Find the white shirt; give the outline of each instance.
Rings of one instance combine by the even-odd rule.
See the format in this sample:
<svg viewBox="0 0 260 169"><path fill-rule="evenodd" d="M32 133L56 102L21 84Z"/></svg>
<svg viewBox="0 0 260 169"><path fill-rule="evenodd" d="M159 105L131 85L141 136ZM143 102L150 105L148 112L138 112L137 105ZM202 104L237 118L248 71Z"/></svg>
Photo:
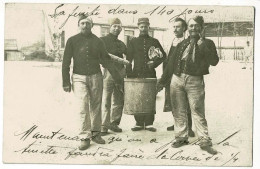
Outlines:
<svg viewBox="0 0 260 169"><path fill-rule="evenodd" d="M175 37L172 42L172 45L170 46L177 46L178 44L179 43L183 41L184 40L184 36L180 38Z"/></svg>

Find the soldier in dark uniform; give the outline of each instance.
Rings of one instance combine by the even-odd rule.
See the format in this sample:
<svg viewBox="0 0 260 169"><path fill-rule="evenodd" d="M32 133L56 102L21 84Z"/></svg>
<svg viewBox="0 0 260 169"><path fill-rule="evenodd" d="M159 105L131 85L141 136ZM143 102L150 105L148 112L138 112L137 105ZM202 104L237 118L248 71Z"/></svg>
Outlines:
<svg viewBox="0 0 260 169"><path fill-rule="evenodd" d="M117 126L119 125L121 120L124 103L124 98L123 92L119 90L116 86L116 84L111 75L107 69L104 69L104 73L103 78L104 78L103 85L103 92L102 115L102 126L101 130L102 134L103 135L107 134L108 130L108 129L113 131L116 132L122 132L122 129ZM110 20L110 33L106 36L101 38L103 41L105 45L108 52L109 53L114 55L120 58L123 58L123 54L126 54L126 47L124 43L118 39L118 36L122 30L122 25L121 21L117 18L114 18ZM123 64L115 63L113 63L113 65L120 73L123 78L125 75L125 68ZM113 97L112 112L111 109L111 98Z"/></svg>
<svg viewBox="0 0 260 169"><path fill-rule="evenodd" d="M134 61L134 64L133 71L131 66L127 66L127 75L128 77L137 78L156 78L156 73L155 68L162 63L166 56L166 54L158 40L154 38L149 36L148 32L150 23L148 18L139 18L138 21L138 26L140 33L139 37L135 38L132 39L129 43L127 49L127 58L130 62ZM132 128L132 131L136 131L144 129L155 132L156 128L152 127L154 120L154 116L155 112L151 112L151 113L144 115L134 115L134 117L136 121L136 126ZM149 59L148 52L151 47L154 48L158 48L162 54L162 58L157 58L159 59L153 60Z"/></svg>
<svg viewBox="0 0 260 169"><path fill-rule="evenodd" d="M102 73L100 67L100 63L109 70L117 84L122 84L123 80L120 75L115 69L109 57L104 44L98 37L91 32L93 25L92 19L84 15L80 15L79 18L78 25L81 32L73 36L68 39L66 45L63 59L62 68L63 90L66 92L70 92L72 88L75 98L76 102L77 100L79 110L77 112L80 116L81 123L81 127L79 135L81 139L81 143L79 147L80 150L86 150L90 145L90 139L95 142L99 144L105 144L105 140L103 140L100 133L101 129L101 107L103 87L103 82ZM72 57L73 59L73 65L72 84L70 78L70 68ZM88 109L90 106L90 112Z"/></svg>

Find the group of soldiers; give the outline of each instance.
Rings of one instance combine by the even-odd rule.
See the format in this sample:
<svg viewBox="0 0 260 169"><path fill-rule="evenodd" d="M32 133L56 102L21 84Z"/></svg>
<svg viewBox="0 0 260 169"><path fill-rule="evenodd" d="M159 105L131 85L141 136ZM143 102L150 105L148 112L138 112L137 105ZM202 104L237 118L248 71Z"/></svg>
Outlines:
<svg viewBox="0 0 260 169"><path fill-rule="evenodd" d="M105 144L105 140L101 136L106 135L109 130L116 132L123 132L119 126L122 115L124 103L123 81L125 77L130 78L156 78L156 73L155 68L163 63L163 73L156 86L158 92L165 88L165 102L164 111L172 111L175 123L174 125L168 127L167 130L173 130L175 135L175 141L171 146L177 148L188 144L188 137L194 137L195 133L192 130L192 118L194 122L201 149L206 151L211 154L217 154L216 150L212 148L212 143L208 133L208 129L207 122L205 118L205 89L203 76L209 73L208 69L210 65L216 66L219 60L214 42L204 37L204 20L202 16L197 16L190 19L187 24L182 18L176 18L173 24L174 33L175 37L172 42L168 55L167 56L159 41L148 34L150 25L149 18L139 18L137 23L140 34L129 42L127 46L117 38L122 30L122 24L119 18L114 18L109 21L110 29L108 36L99 38L91 32L93 26L93 22L91 18L82 14L78 21L78 25L80 33L71 37L67 41L63 59L62 68L63 88L65 92L69 92L73 90L79 110L81 122L81 129L80 133L81 139L79 150L86 150L90 145L91 140L98 144ZM153 126L155 112L144 114L140 114L133 115L137 124L130 130L135 131L145 130L155 132L157 131ZM111 55L127 60L130 64L125 65L115 62L111 59ZM150 58L151 49L156 49L161 56L155 59ZM70 78L70 66L73 57L73 73ZM184 34L187 29L189 32L189 37L185 39ZM103 75L100 67L100 63L104 68Z"/></svg>

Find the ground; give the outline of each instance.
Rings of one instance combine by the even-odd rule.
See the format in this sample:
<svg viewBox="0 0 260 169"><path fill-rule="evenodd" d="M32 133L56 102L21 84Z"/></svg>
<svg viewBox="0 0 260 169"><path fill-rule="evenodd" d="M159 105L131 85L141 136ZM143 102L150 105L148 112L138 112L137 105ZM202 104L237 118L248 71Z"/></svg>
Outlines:
<svg viewBox="0 0 260 169"><path fill-rule="evenodd" d="M209 133L215 148L219 153L214 156L208 154L200 149L196 142L197 138L189 138L190 144L181 148L175 149L171 147L171 143L174 138L174 132L166 131L166 127L174 123L171 112L163 112L164 94L162 90L157 96L156 108L157 112L154 125L157 129L155 133L147 131L132 132L131 127L135 124L133 116L123 114L122 120L120 126L123 130L121 134L113 133L103 137L106 141L106 145L98 145L92 142L90 148L85 151L76 150L79 143L76 138L78 129L78 121L79 115L74 111L73 102L73 93L66 93L62 91L61 70L61 63L45 62L5 62L4 75L4 130L3 161L9 163L32 163L95 164L117 164L140 165L192 165L215 166L250 166L252 163L252 129L253 107L253 70L247 69L241 69L244 64L232 61L221 61L217 66L210 69L210 74L205 76L206 92L206 117L209 128Z"/></svg>

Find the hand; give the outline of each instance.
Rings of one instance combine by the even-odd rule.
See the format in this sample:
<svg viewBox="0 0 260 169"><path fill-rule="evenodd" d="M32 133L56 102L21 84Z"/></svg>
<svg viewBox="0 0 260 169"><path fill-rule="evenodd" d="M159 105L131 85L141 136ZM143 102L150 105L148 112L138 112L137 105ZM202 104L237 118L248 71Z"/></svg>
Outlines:
<svg viewBox="0 0 260 169"><path fill-rule="evenodd" d="M115 84L115 88L121 92L124 93L124 85L120 84Z"/></svg>
<svg viewBox="0 0 260 169"><path fill-rule="evenodd" d="M203 45L205 41L205 39L204 38L200 38L197 43L199 46Z"/></svg>
<svg viewBox="0 0 260 169"><path fill-rule="evenodd" d="M65 92L71 92L71 85L67 86L64 86L63 89Z"/></svg>
<svg viewBox="0 0 260 169"><path fill-rule="evenodd" d="M132 64L127 60L123 60L126 61L123 63L127 66L131 66L132 68Z"/></svg>
<svg viewBox="0 0 260 169"><path fill-rule="evenodd" d="M157 82L156 87L156 92L159 93L162 89L163 91L163 87L164 87L161 83Z"/></svg>
<svg viewBox="0 0 260 169"><path fill-rule="evenodd" d="M154 68L154 61L148 61L147 64L148 68L150 68L150 69Z"/></svg>
<svg viewBox="0 0 260 169"><path fill-rule="evenodd" d="M132 72L131 73L127 73L126 76L128 78L134 78L135 77Z"/></svg>
<svg viewBox="0 0 260 169"><path fill-rule="evenodd" d="M203 29L199 34L200 38L197 43L199 46L203 44L205 41L205 29Z"/></svg>

